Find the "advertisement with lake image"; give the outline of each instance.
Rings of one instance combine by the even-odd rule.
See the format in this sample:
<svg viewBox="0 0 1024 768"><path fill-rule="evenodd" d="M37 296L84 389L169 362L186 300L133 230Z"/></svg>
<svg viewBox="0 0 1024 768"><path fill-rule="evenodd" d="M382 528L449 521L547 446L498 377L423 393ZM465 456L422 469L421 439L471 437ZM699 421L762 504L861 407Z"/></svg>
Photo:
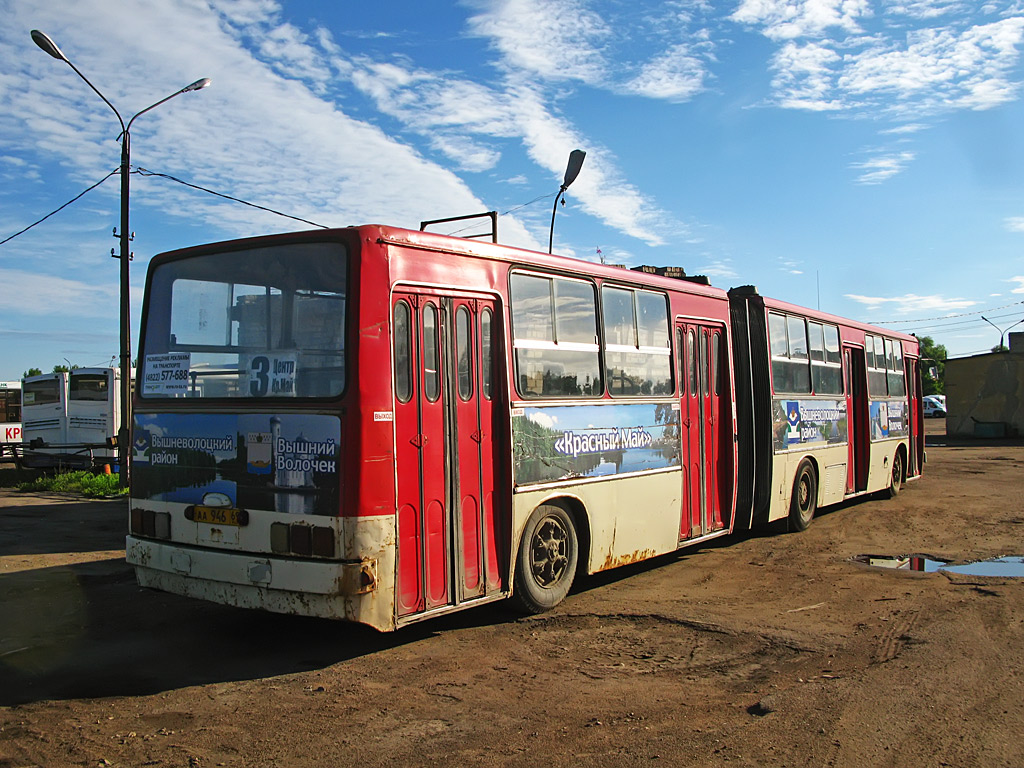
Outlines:
<svg viewBox="0 0 1024 768"><path fill-rule="evenodd" d="M190 504L210 504L215 499L216 505L295 514L336 515L339 501L338 463L341 420L334 416L282 414L143 414L135 416L132 452L132 486L134 498Z"/></svg>
<svg viewBox="0 0 1024 768"><path fill-rule="evenodd" d="M578 478L593 478L680 466L680 415L677 404L626 404L513 408L513 445L515 481L518 486Z"/></svg>
<svg viewBox="0 0 1024 768"><path fill-rule="evenodd" d="M848 434L848 425L845 399L833 400L794 400L782 398L774 401L773 429L775 451L779 452L794 448L812 445L846 444Z"/></svg>

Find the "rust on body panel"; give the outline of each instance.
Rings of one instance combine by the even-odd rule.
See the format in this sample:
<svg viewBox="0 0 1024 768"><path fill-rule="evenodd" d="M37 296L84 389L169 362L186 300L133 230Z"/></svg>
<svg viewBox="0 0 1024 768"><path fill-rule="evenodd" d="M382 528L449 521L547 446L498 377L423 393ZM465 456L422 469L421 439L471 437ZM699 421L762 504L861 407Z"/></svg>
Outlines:
<svg viewBox="0 0 1024 768"><path fill-rule="evenodd" d="M642 561L656 556L656 551L652 549L641 549L628 554L616 556L609 553L601 567L597 570L602 571Z"/></svg>

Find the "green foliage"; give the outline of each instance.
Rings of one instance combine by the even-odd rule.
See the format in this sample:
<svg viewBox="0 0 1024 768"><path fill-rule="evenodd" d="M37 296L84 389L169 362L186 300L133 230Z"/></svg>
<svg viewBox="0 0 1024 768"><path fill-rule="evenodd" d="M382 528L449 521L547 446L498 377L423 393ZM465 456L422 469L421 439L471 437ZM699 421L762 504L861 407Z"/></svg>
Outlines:
<svg viewBox="0 0 1024 768"><path fill-rule="evenodd" d="M29 377L41 375L42 373L41 369L33 367L24 372L22 376L23 379Z"/></svg>
<svg viewBox="0 0 1024 768"><path fill-rule="evenodd" d="M918 339L920 345L922 384L922 395L944 394L944 370L947 357L947 351L944 345L935 344L934 340L928 336L923 336Z"/></svg>
<svg viewBox="0 0 1024 768"><path fill-rule="evenodd" d="M87 497L106 497L124 494L128 490L119 488L119 474L96 474L86 471L63 472L50 476L43 476L31 481L19 483L18 489L22 491L39 491L77 493Z"/></svg>

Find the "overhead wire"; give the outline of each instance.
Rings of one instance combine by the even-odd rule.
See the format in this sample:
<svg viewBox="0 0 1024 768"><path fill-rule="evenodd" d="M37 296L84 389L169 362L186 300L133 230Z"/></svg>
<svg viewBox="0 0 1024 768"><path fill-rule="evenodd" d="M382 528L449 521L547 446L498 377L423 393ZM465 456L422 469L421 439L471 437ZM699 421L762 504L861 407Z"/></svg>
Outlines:
<svg viewBox="0 0 1024 768"><path fill-rule="evenodd" d="M281 212L271 208L253 203L188 182L168 174L151 171L139 166L136 172L142 176L149 177L153 176L170 180L196 190L200 191L251 207L328 230L330 227L306 219Z"/></svg>
<svg viewBox="0 0 1024 768"><path fill-rule="evenodd" d="M30 225L0 241L0 246L23 234L75 202L89 192L99 186L112 176L120 172L120 168L110 172L99 181L89 187L79 194L56 209Z"/></svg>
<svg viewBox="0 0 1024 768"><path fill-rule="evenodd" d="M509 214L545 199L549 198L560 193L556 192L542 195L532 200L514 207L497 215L501 216L505 216ZM474 227L476 225L469 225L467 226L447 233L448 236L453 236L465 231Z"/></svg>
<svg viewBox="0 0 1024 768"><path fill-rule="evenodd" d="M943 320L978 315L1024 304L1024 300L1020 301L1014 302L1000 306L982 310L956 314L925 318L896 320L874 321L869 321L875 325L887 325L908 324L920 322L925 322L937 320Z"/></svg>

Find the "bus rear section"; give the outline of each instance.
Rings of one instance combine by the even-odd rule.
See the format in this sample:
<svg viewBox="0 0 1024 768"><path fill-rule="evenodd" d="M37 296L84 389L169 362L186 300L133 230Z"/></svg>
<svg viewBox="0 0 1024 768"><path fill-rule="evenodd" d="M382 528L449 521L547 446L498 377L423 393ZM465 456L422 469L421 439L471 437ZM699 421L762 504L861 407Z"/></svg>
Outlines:
<svg viewBox="0 0 1024 768"><path fill-rule="evenodd" d="M847 320L759 296L753 287L730 290L736 363L739 458L738 515L750 527L785 520L791 530L805 530L818 509L864 494L885 492L895 496L906 482L920 476L924 459L918 343L914 337Z"/></svg>
<svg viewBox="0 0 1024 768"><path fill-rule="evenodd" d="M56 464L59 451L55 448L44 447L67 443L67 373L59 372L24 378L22 385L22 414L23 424L22 439L25 447L32 452L26 454L26 463L50 466Z"/></svg>
<svg viewBox="0 0 1024 768"><path fill-rule="evenodd" d="M109 440L115 436L121 422L119 389L120 385L120 370L113 368L76 368L68 372L68 385L66 442L72 445L89 446L88 453L91 464L95 467L104 465L113 466L116 461L116 453Z"/></svg>
<svg viewBox="0 0 1024 768"><path fill-rule="evenodd" d="M388 343L385 331L379 365L385 384L369 370L359 379L352 363L360 326L351 286L358 283L360 242L340 232L325 235L269 238L206 247L155 257L148 272L133 421L128 562L134 565L140 585L236 606L365 622L382 629L393 627L394 472L373 472L390 453L390 443L367 452L362 442L364 416L352 394L374 378L383 398L387 398ZM369 477L392 503L361 508L357 488L361 477Z"/></svg>

